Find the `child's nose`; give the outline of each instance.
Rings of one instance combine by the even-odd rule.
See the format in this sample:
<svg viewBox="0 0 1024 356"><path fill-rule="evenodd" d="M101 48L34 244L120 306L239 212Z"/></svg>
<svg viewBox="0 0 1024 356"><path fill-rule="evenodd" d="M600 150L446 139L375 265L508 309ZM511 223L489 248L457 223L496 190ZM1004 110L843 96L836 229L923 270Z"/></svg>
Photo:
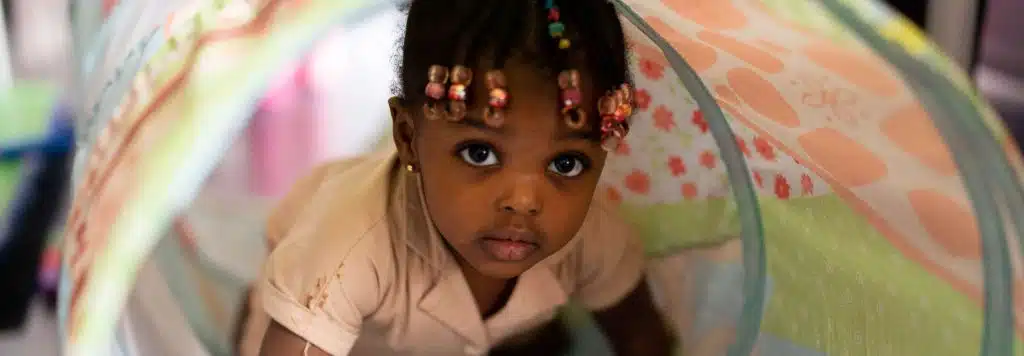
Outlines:
<svg viewBox="0 0 1024 356"><path fill-rule="evenodd" d="M508 183L504 193L500 195L498 205L500 210L507 213L511 213L519 215L534 216L539 215L543 208L543 204L540 192L544 181L537 177L528 176L511 179Z"/></svg>

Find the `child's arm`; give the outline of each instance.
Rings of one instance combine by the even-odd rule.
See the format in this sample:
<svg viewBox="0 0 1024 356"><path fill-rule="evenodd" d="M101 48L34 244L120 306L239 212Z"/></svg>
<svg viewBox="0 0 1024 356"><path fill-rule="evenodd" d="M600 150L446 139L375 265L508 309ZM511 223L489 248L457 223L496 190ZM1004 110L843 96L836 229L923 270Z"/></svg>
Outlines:
<svg viewBox="0 0 1024 356"><path fill-rule="evenodd" d="M334 177L331 172L340 170L346 162L323 165L298 183L276 208L268 219L267 231L268 241L273 250L265 262L263 273L255 291L262 301L257 307L266 312L270 325L263 336L260 354L272 356L323 355L343 356L348 354L359 335L363 319L373 313L379 305L388 280L377 277L392 267L392 248L385 229L367 231L366 227L380 215L345 207L361 204L334 197L345 197L347 186L328 183ZM324 195L333 199L316 198Z"/></svg>
<svg viewBox="0 0 1024 356"><path fill-rule="evenodd" d="M311 344L306 340L292 332L275 321L274 320L271 324L264 337L260 353L261 356L288 356L297 355L320 356L329 356L329 354L321 349Z"/></svg>
<svg viewBox="0 0 1024 356"><path fill-rule="evenodd" d="M616 304L606 309L594 312L595 319L602 330L611 343L616 355L628 356L635 355L651 356L672 355L675 345L671 332L655 307L646 282L641 282L624 298Z"/></svg>

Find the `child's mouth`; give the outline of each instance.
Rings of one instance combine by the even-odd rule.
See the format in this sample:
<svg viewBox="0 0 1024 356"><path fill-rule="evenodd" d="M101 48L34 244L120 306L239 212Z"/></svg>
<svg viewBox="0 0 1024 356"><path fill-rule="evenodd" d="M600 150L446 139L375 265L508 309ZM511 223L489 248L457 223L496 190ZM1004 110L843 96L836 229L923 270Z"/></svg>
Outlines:
<svg viewBox="0 0 1024 356"><path fill-rule="evenodd" d="M492 258L499 261L508 262L520 262L529 258L539 247L537 244L531 242L508 239L486 237L481 240L484 251Z"/></svg>

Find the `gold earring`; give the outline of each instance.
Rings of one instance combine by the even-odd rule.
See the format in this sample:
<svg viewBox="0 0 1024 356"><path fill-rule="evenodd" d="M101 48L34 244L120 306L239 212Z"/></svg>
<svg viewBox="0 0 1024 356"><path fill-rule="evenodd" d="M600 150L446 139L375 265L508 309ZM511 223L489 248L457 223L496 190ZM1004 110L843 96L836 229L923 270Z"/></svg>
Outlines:
<svg viewBox="0 0 1024 356"><path fill-rule="evenodd" d="M414 173L415 171L415 167L411 164L407 164L406 166L406 170L411 173Z"/></svg>

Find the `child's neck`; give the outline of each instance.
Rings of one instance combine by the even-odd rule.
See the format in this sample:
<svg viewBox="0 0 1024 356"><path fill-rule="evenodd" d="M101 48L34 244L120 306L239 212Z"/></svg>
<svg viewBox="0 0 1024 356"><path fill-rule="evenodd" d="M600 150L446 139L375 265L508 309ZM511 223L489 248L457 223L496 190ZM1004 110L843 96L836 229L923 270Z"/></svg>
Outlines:
<svg viewBox="0 0 1024 356"><path fill-rule="evenodd" d="M517 282L516 278L508 279L488 277L480 273L470 266L462 261L460 261L459 265L483 319L486 319L495 314L503 308L508 301Z"/></svg>

